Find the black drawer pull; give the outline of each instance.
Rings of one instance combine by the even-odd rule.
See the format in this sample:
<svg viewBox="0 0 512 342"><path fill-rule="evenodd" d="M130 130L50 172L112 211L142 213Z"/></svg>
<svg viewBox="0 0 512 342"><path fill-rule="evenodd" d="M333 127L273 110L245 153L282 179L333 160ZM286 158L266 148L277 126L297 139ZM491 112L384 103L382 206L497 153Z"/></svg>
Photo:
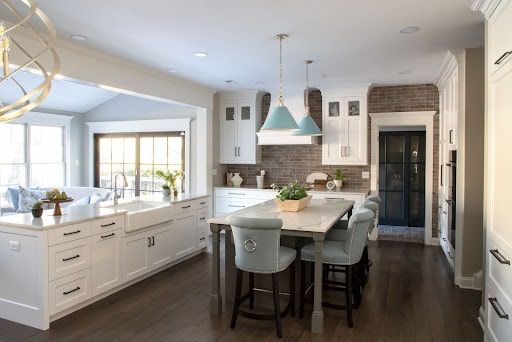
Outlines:
<svg viewBox="0 0 512 342"><path fill-rule="evenodd" d="M205 205L207 203L205 202L200 202L200 205Z"/></svg>
<svg viewBox="0 0 512 342"><path fill-rule="evenodd" d="M150 245L154 246L155 244L155 238L153 235L151 238L152 244Z"/></svg>
<svg viewBox="0 0 512 342"><path fill-rule="evenodd" d="M496 60L495 65L499 65L508 55L512 54L512 51L508 51L504 53Z"/></svg>
<svg viewBox="0 0 512 342"><path fill-rule="evenodd" d="M102 228L112 226L116 224L116 222L112 222L107 224L102 224L101 226Z"/></svg>
<svg viewBox="0 0 512 342"><path fill-rule="evenodd" d="M489 301L499 318L506 319L508 320L509 319L509 315L504 312L501 306L498 302L496 297L489 297Z"/></svg>
<svg viewBox="0 0 512 342"><path fill-rule="evenodd" d="M67 236L80 233L82 232L79 230L76 231L63 233L64 236Z"/></svg>
<svg viewBox="0 0 512 342"><path fill-rule="evenodd" d="M77 291L80 290L80 287L75 287L77 288L67 291L63 292L63 295L67 295Z"/></svg>
<svg viewBox="0 0 512 342"><path fill-rule="evenodd" d="M80 256L78 253L77 255L70 257L61 259L63 260L61 261L65 261L64 262L72 260L80 257Z"/></svg>
<svg viewBox="0 0 512 342"><path fill-rule="evenodd" d="M245 193L232 193L230 192L227 194L232 195L245 195Z"/></svg>
<svg viewBox="0 0 512 342"><path fill-rule="evenodd" d="M111 234L101 236L102 239L110 237L115 236L115 233L111 233Z"/></svg>
<svg viewBox="0 0 512 342"><path fill-rule="evenodd" d="M201 217L200 220L205 220L206 218L205 217Z"/></svg>
<svg viewBox="0 0 512 342"><path fill-rule="evenodd" d="M151 247L152 245L151 237L146 238L148 239L148 246L146 247Z"/></svg>
<svg viewBox="0 0 512 342"><path fill-rule="evenodd" d="M498 261L501 264L505 264L510 265L510 261L505 258L498 250L499 249L491 249L490 252Z"/></svg>
<svg viewBox="0 0 512 342"><path fill-rule="evenodd" d="M186 206L182 207L182 209L186 209L191 207L191 205Z"/></svg>

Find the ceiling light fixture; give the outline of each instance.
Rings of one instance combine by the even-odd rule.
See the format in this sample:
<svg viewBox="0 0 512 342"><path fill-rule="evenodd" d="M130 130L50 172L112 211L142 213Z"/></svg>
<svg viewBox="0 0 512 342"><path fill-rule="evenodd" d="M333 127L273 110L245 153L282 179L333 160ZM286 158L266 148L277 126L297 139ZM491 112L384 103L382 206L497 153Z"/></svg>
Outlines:
<svg viewBox="0 0 512 342"><path fill-rule="evenodd" d="M13 120L34 109L47 98L51 88L51 82L59 72L60 60L54 48L57 35L54 27L45 14L39 9L35 0L23 0L9 1L3 0L3 5L9 12L7 16L10 20L17 17L17 22L9 26L0 21L0 71L0 94L3 86L10 82L20 89L20 98L8 105L0 104L0 122L5 122ZM36 71L41 74L43 79L38 85L29 90L25 88L26 86L16 80L15 75L20 71L35 67ZM27 29L35 37L38 45L38 50L28 49L15 39L12 33L18 28ZM13 54L25 58L20 66L11 64L10 58ZM21 7L25 8L23 13L19 12ZM40 28L44 32L38 32ZM16 3L15 7L12 2Z"/></svg>
<svg viewBox="0 0 512 342"><path fill-rule="evenodd" d="M197 57L206 57L209 55L205 52L197 52L193 54Z"/></svg>
<svg viewBox="0 0 512 342"><path fill-rule="evenodd" d="M403 34L409 34L414 33L420 31L420 27L414 26L407 26L409 27L402 28L399 32Z"/></svg>
<svg viewBox="0 0 512 342"><path fill-rule="evenodd" d="M299 130L295 131L292 135L309 136L321 136L322 132L321 131L313 119L310 114L309 99L309 65L314 62L310 60L305 60L306 68L306 86L304 92L304 97L305 113L304 117L300 120L299 125Z"/></svg>
<svg viewBox="0 0 512 342"><path fill-rule="evenodd" d="M82 35L71 35L70 38L76 41L84 41L88 39L86 36Z"/></svg>
<svg viewBox="0 0 512 342"><path fill-rule="evenodd" d="M282 41L289 36L286 34L279 34L275 36L279 41L280 50L279 51L279 87L280 91L278 99L278 105L274 107L267 117L260 131L287 131L296 130L300 128L287 108L284 104L284 97L282 77L283 72L282 61Z"/></svg>

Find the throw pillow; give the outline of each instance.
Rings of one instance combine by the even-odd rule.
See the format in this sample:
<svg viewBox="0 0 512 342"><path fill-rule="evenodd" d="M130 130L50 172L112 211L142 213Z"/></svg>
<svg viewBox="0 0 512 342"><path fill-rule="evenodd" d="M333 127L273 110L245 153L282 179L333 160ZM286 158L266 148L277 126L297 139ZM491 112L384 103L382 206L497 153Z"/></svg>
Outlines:
<svg viewBox="0 0 512 342"><path fill-rule="evenodd" d="M87 196L80 199L76 200L75 200L69 205L66 207L69 208L85 205L89 204L89 197Z"/></svg>
<svg viewBox="0 0 512 342"><path fill-rule="evenodd" d="M90 198L90 202L88 203L92 204L102 202L103 199L101 195L96 193L97 194L93 194Z"/></svg>
<svg viewBox="0 0 512 342"><path fill-rule="evenodd" d="M44 191L37 190L27 189L19 185L19 197L18 208L16 212L21 213L27 213L31 211L33 204L40 200L40 199L44 198Z"/></svg>

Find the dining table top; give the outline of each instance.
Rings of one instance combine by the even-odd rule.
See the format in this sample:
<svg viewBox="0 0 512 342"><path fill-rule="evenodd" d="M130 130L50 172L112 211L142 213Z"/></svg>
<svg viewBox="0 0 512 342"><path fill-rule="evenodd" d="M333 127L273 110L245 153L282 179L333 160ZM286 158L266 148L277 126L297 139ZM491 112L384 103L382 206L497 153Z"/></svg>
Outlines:
<svg viewBox="0 0 512 342"><path fill-rule="evenodd" d="M283 220L282 233L285 235L293 235L293 232L315 233L326 234L332 227L337 222L345 215L351 211L355 202L353 201L341 199L312 199L308 206L299 212L281 212L272 199L237 211L231 214L235 216L251 218L274 218ZM229 226L227 220L228 215L219 217L209 218L208 223L216 225Z"/></svg>

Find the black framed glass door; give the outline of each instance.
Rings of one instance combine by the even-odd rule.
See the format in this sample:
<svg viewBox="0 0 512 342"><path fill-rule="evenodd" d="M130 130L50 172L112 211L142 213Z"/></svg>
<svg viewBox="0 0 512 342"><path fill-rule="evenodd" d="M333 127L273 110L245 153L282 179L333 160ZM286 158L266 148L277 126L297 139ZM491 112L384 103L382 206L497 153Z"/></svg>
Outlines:
<svg viewBox="0 0 512 342"><path fill-rule="evenodd" d="M380 132L379 141L379 192L382 199L379 215L379 223L387 225L407 226L414 227L424 227L425 219L425 132Z"/></svg>

